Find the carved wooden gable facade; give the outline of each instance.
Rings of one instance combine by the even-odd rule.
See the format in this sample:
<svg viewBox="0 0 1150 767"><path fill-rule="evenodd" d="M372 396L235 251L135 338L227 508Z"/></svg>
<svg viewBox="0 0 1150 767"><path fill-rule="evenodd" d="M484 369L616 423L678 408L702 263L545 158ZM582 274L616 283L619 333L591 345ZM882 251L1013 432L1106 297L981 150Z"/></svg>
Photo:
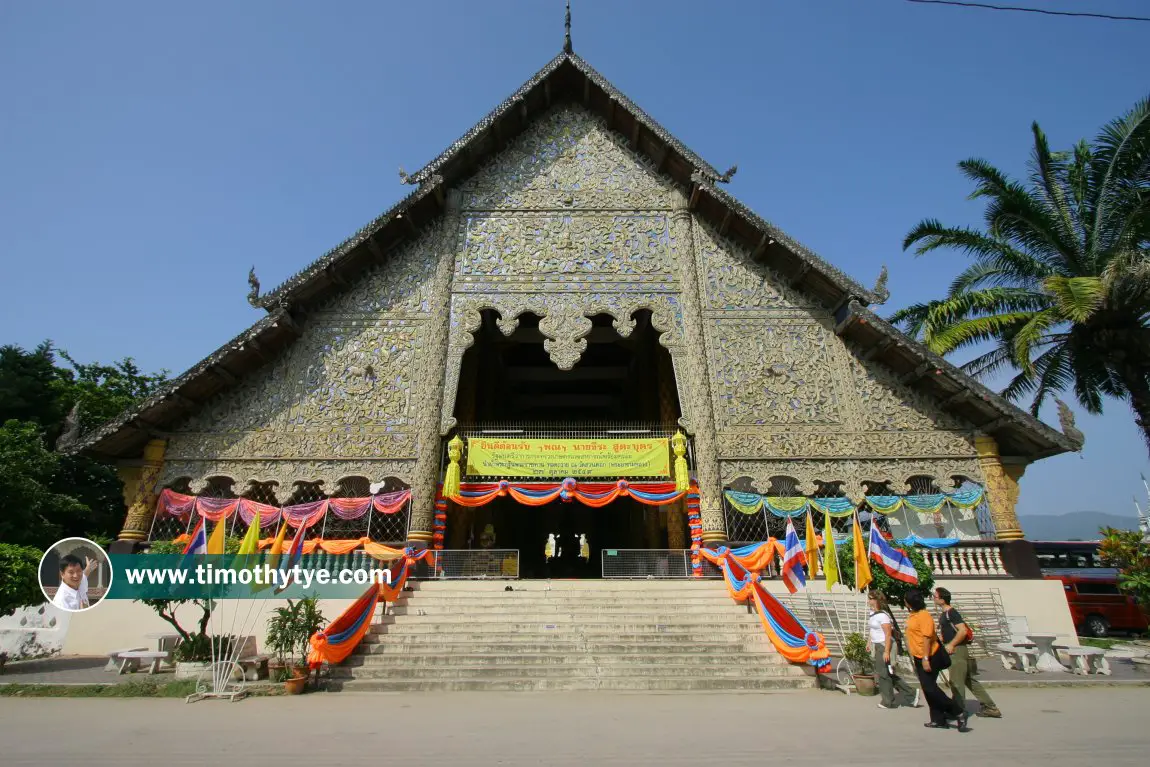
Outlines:
<svg viewBox="0 0 1150 767"><path fill-rule="evenodd" d="M673 360L685 426L696 438L700 481L707 491L745 476L764 492L772 476L792 476L804 492L814 492L816 482L842 483L842 491L858 498L867 482L889 482L894 492L904 492L910 476L979 478L972 427L943 412L834 334L831 314L691 213L682 192L597 116L578 105L556 105L450 192L451 208L381 263L363 271L342 292L310 309L300 337L283 353L207 403L173 430L162 482L188 477L197 491L210 476L227 476L240 493L249 481L278 482L282 493L296 481L323 482L329 490L344 476L363 476L376 483L392 476L412 485L421 441L446 435L451 430L462 358L486 308L497 312L499 329L510 335L525 311L538 315L549 358L562 370L578 366L594 314L609 314L623 337L635 327L634 312L646 308ZM442 290L449 321L438 315Z"/></svg>

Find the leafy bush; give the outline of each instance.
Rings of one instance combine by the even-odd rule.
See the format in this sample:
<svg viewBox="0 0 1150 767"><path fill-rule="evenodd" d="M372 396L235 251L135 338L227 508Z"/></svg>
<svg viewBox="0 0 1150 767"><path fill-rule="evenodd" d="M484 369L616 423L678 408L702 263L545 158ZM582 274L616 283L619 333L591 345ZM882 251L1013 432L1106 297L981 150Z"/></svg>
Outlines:
<svg viewBox="0 0 1150 767"><path fill-rule="evenodd" d="M209 621L215 604L212 600L202 599L137 599L136 601L144 604L153 609L161 619L168 623L174 628L181 638L182 642L190 641L194 634L182 626L176 617L176 611L181 605L194 604L202 610L198 623L198 630L194 633L198 635L206 635Z"/></svg>
<svg viewBox="0 0 1150 767"><path fill-rule="evenodd" d="M847 636L843 651L844 656L857 669L856 673L865 674L873 674L873 656L868 652L866 640L860 633L852 633Z"/></svg>
<svg viewBox="0 0 1150 767"><path fill-rule="evenodd" d="M150 542L147 551L141 553L152 554L182 554L186 544L160 540ZM242 541L242 537L232 536L227 536L225 539L225 554L234 554L238 553Z"/></svg>
<svg viewBox="0 0 1150 767"><path fill-rule="evenodd" d="M276 656L292 666L305 661L309 650L311 637L323 627L327 622L318 607L318 600L314 597L307 597L294 602L289 599L286 606L277 608L268 622L267 639L267 647Z"/></svg>
<svg viewBox="0 0 1150 767"><path fill-rule="evenodd" d="M1150 610L1150 543L1145 542L1140 532L1104 527L1100 531L1102 535L1100 552L1103 563L1119 570L1118 584L1121 589L1134 597L1144 609Z"/></svg>
<svg viewBox="0 0 1150 767"><path fill-rule="evenodd" d="M174 659L179 662L210 662L213 657L213 650L216 658L225 657L230 653L238 638L233 636L221 636L209 637L204 634L196 634L181 642L174 651Z"/></svg>
<svg viewBox="0 0 1150 767"><path fill-rule="evenodd" d="M881 592L892 606L902 606L905 594L912 589L919 589L927 596L934 587L933 573L922 554L916 547L908 546L899 549L907 555L915 568L919 581L917 585L907 583L890 577L880 565L872 560L870 564L873 580L868 588ZM848 539L844 544L837 544L840 578L843 584L853 589L855 581L855 569L853 555L853 540Z"/></svg>
<svg viewBox="0 0 1150 767"><path fill-rule="evenodd" d="M38 565L44 553L34 548L0 543L0 617L12 614L18 609L25 606L43 603L45 597L39 586Z"/></svg>

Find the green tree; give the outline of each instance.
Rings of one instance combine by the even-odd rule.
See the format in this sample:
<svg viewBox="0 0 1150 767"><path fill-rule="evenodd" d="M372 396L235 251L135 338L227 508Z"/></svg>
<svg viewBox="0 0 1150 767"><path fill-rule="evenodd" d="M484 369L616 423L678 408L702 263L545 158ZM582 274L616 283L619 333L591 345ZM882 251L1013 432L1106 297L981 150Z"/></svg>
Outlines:
<svg viewBox="0 0 1150 767"><path fill-rule="evenodd" d="M1100 531L1102 536L1100 547L1100 553L1104 563L1119 570L1118 584L1120 588L1135 597L1144 609L1150 610L1150 544L1143 540L1142 532L1103 527Z"/></svg>
<svg viewBox="0 0 1150 767"><path fill-rule="evenodd" d="M922 554L916 547L908 546L898 549L905 553L912 563L918 576L919 584L911 584L895 579L888 575L882 567L872 560L870 564L873 579L868 589L873 589L883 593L892 606L902 606L905 594L910 590L916 588L929 595L934 585L933 573ZM853 590L855 582L855 572L853 540L849 538L843 544L836 544L840 581Z"/></svg>
<svg viewBox="0 0 1150 767"><path fill-rule="evenodd" d="M49 438L54 440L71 403L63 396L68 387L68 374L56 366L54 350L51 341L46 341L30 352L13 345L0 346L0 423L15 420L32 422L49 431Z"/></svg>
<svg viewBox="0 0 1150 767"><path fill-rule="evenodd" d="M12 614L15 610L28 605L39 604L44 601L44 595L39 586L38 568L43 552L34 548L4 543L0 543L0 617Z"/></svg>
<svg viewBox="0 0 1150 767"><path fill-rule="evenodd" d="M64 536L83 534L88 526L91 511L74 497L55 490L60 468L60 456L46 449L39 426L31 422L9 420L0 427L0 539L7 543L36 546L45 549Z"/></svg>
<svg viewBox="0 0 1150 767"><path fill-rule="evenodd" d="M11 344L0 348L0 424L6 424L0 434L0 540L46 546L63 536L107 537L117 535L125 513L122 489L113 469L84 456L55 453L52 449L65 427L65 417L78 403L81 429L92 429L159 388L166 379L166 372L150 375L142 373L129 357L110 365L78 363L64 351L59 353L68 366L58 366L53 342L46 341L29 352Z"/></svg>
<svg viewBox="0 0 1150 767"><path fill-rule="evenodd" d="M908 307L892 315L892 321L942 355L985 344L992 345L963 367L974 376L988 376L1006 367L1017 372L1002 393L1009 399L1031 398L1031 409L1036 415L1046 398L1071 388L1079 403L1090 413L1101 413L1105 397L1128 401L1150 448L1150 102L1149 98L1103 128L1093 142L1079 142L1072 151L1054 152L1036 122L1032 127L1034 145L1026 184L1016 181L982 159L967 159L958 168L976 185L970 198L985 200L985 229L944 226L934 218L921 221L905 238L904 249L915 246L917 255L940 249L955 249L973 260L951 283L947 297Z"/></svg>
<svg viewBox="0 0 1150 767"><path fill-rule="evenodd" d="M69 407L78 403L80 407L81 425L85 432L99 426L117 416L136 402L155 393L168 380L168 371L164 370L156 374L144 374L131 357L127 357L109 366L98 363L83 364L76 361L64 350L59 355L71 365L72 378L66 387L66 397Z"/></svg>

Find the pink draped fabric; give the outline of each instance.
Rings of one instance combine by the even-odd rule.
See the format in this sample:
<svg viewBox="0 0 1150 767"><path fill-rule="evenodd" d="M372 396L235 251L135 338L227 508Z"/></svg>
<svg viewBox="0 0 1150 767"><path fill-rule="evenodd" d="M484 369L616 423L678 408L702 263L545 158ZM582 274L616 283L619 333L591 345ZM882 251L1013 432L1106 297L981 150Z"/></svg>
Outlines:
<svg viewBox="0 0 1150 767"><path fill-rule="evenodd" d="M387 514L393 514L401 510L411 498L411 489L407 489L388 493L375 495L372 498L375 510L380 513Z"/></svg>
<svg viewBox="0 0 1150 767"><path fill-rule="evenodd" d="M177 493L169 489L163 489L157 501L156 514L165 514L186 519L192 512L195 506L196 496Z"/></svg>
<svg viewBox="0 0 1150 767"><path fill-rule="evenodd" d="M247 499L241 499L239 507L239 515L246 525L250 525L258 510L261 528L278 525L282 515L281 508Z"/></svg>
<svg viewBox="0 0 1150 767"><path fill-rule="evenodd" d="M361 498L332 498L280 508L248 499L220 499L181 494L165 488L157 499L156 514L165 514L185 519L195 510L205 519L214 522L227 518L238 512L245 524L251 524L258 510L261 528L278 525L283 518L295 529L302 524L309 528L319 522L329 510L342 520L359 519L373 508L379 513L394 514L403 509L411 498L411 490L407 489Z"/></svg>
<svg viewBox="0 0 1150 767"><path fill-rule="evenodd" d="M329 510L341 519L346 520L357 519L365 515L372 506L372 498L331 498L329 502Z"/></svg>
<svg viewBox="0 0 1150 767"><path fill-rule="evenodd" d="M227 499L198 497L196 503L195 508L201 516L209 521L216 522L229 517L235 512L239 505L239 499Z"/></svg>
<svg viewBox="0 0 1150 767"><path fill-rule="evenodd" d="M323 499L312 502L282 507L282 514L289 525L295 528L302 526L310 528L323 518L329 507L330 499Z"/></svg>

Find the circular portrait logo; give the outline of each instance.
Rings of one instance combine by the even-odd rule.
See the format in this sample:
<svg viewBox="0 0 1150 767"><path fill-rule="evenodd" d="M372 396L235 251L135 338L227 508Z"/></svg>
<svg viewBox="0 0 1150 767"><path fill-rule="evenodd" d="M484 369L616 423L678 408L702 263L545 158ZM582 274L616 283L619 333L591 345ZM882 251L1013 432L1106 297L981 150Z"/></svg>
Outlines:
<svg viewBox="0 0 1150 767"><path fill-rule="evenodd" d="M68 538L57 542L46 551L39 565L39 579L41 588L46 598L54 607L69 612L82 612L95 606L107 592L111 585L113 572L108 556L99 544L84 538Z"/></svg>

